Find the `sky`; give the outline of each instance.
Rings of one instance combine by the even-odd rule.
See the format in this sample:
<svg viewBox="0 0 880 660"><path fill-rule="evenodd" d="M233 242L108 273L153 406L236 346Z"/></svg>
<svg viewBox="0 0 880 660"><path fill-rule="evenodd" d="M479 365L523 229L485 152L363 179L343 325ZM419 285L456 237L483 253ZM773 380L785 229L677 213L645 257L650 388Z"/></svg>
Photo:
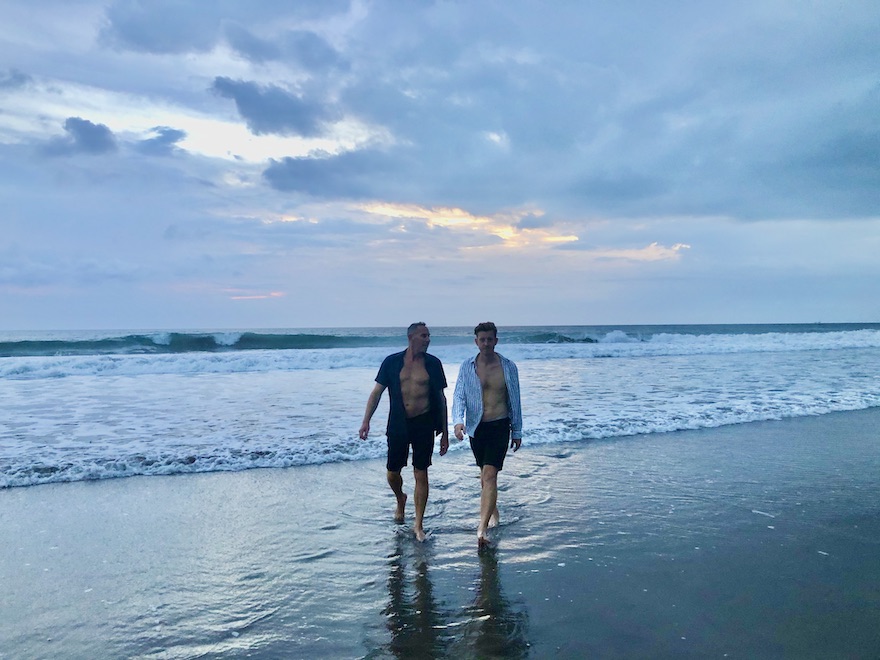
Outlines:
<svg viewBox="0 0 880 660"><path fill-rule="evenodd" d="M880 4L876 0L606 1L250 0L5 0L0 8L0 330L276 328L402 326L419 319L433 326L582 324L879 322L880 314Z"/></svg>

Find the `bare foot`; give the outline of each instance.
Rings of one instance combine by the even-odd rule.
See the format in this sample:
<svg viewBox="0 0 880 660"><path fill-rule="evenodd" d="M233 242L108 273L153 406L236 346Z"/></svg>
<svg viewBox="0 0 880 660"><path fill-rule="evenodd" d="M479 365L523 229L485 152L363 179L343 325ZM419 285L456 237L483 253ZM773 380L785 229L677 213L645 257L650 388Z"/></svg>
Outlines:
<svg viewBox="0 0 880 660"><path fill-rule="evenodd" d="M414 530L415 537L417 541L422 542L426 540L427 536L425 532L422 528L418 528Z"/></svg>
<svg viewBox="0 0 880 660"><path fill-rule="evenodd" d="M497 527L500 523L500 515L498 509L496 508L491 516L489 520L488 527L491 528Z"/></svg>
<svg viewBox="0 0 880 660"><path fill-rule="evenodd" d="M478 544L478 548L482 550L490 546L490 541L488 537L485 529L478 529L477 536Z"/></svg>
<svg viewBox="0 0 880 660"><path fill-rule="evenodd" d="M400 497L397 498L397 507L394 516L394 520L399 523L403 523L405 516L405 505L407 500L407 496L404 492Z"/></svg>

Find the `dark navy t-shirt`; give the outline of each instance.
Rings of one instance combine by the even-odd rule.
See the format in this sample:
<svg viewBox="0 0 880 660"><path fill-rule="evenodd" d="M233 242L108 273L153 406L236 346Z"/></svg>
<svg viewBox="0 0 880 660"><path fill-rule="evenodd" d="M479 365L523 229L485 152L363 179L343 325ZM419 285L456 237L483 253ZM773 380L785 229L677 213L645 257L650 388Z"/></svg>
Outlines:
<svg viewBox="0 0 880 660"><path fill-rule="evenodd" d="M400 378L400 373L404 364L405 350L388 356L383 361L375 380L380 384L388 388L390 404L388 422L386 430L386 435L402 435L406 433L406 413L403 401ZM447 388L447 383L441 361L433 355L425 354L425 367L429 377L429 395L430 409L435 431L441 433L444 429L444 418L445 404L443 398L443 389Z"/></svg>

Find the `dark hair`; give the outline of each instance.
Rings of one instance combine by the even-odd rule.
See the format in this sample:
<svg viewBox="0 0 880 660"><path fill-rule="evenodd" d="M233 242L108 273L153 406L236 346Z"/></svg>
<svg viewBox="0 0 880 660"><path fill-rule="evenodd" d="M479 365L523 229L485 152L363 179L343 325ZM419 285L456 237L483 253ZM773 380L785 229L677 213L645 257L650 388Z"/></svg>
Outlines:
<svg viewBox="0 0 880 660"><path fill-rule="evenodd" d="M422 327L427 327L425 322L414 322L408 327L407 332L407 338L411 337L416 332L417 328Z"/></svg>
<svg viewBox="0 0 880 660"><path fill-rule="evenodd" d="M482 322L477 325L474 329L474 334L476 335L481 332L492 332L496 338L497 336L497 327L493 322L489 321L490 322Z"/></svg>

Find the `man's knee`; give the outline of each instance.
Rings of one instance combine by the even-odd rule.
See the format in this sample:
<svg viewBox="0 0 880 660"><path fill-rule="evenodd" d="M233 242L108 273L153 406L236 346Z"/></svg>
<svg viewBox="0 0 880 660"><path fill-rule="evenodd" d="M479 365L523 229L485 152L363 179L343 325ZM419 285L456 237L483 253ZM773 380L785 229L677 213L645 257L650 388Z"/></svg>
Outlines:
<svg viewBox="0 0 880 660"><path fill-rule="evenodd" d="M413 468L414 479L418 482L428 482L428 473L427 469L422 470L417 468Z"/></svg>
<svg viewBox="0 0 880 660"><path fill-rule="evenodd" d="M484 465L481 471L481 481L483 485L492 485L497 483L497 478L498 470L496 467L489 465Z"/></svg>

